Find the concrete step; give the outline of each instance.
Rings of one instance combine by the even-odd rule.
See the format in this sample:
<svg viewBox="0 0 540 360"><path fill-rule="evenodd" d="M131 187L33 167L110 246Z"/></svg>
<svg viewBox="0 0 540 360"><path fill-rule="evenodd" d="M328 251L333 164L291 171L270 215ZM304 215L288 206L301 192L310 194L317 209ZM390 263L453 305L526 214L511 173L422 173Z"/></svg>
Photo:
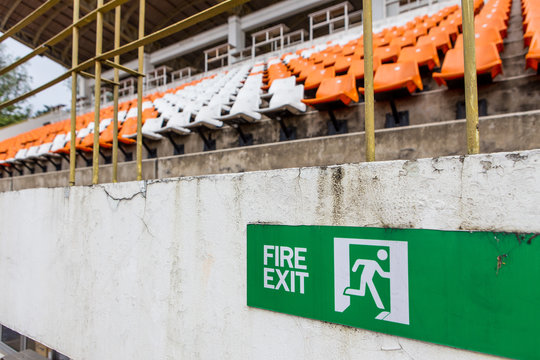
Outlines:
<svg viewBox="0 0 540 360"><path fill-rule="evenodd" d="M513 28L515 29L508 28L508 34L505 40L507 41L511 41L523 39L523 33L522 28Z"/></svg>
<svg viewBox="0 0 540 360"><path fill-rule="evenodd" d="M506 40L509 41L521 39L523 38L523 32L522 23L523 19L521 13L521 0L514 0L512 3L510 16L508 26L508 36Z"/></svg>
<svg viewBox="0 0 540 360"><path fill-rule="evenodd" d="M504 43L504 50L501 54L501 58L502 57L517 55L521 55L524 57L526 53L526 48L524 48L524 45L523 38L521 38L516 40L510 41L505 40Z"/></svg>
<svg viewBox="0 0 540 360"><path fill-rule="evenodd" d="M526 62L525 57L525 53L512 56L508 56L502 57L503 65L503 73L506 78L522 75L526 74L525 66Z"/></svg>
<svg viewBox="0 0 540 360"><path fill-rule="evenodd" d="M266 170L295 167L319 166L363 162L365 158L365 132L353 133L229 149L143 160L143 178L147 180L175 177ZM461 155L466 153L466 120L454 120L442 122L397 128L377 130L375 134L376 156L378 161L402 159L413 159L451 155ZM486 153L509 151L516 151L540 148L540 111L528 112L484 117L480 117L479 126L481 152ZM0 191L9 191L40 187L65 187L68 183L69 171L54 172L0 179ZM132 162L119 163L118 169L120 181L136 180L136 164ZM77 169L76 178L77 185L90 185L92 178L92 168ZM100 167L100 183L107 183L111 181L112 169L110 165Z"/></svg>

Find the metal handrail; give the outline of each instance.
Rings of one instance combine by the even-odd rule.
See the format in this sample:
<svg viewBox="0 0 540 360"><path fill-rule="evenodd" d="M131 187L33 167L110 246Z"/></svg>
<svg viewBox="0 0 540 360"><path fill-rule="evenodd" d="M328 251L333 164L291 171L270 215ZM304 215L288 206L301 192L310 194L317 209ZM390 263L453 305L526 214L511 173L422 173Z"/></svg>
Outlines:
<svg viewBox="0 0 540 360"><path fill-rule="evenodd" d="M0 70L0 76L12 70L47 50L71 34L73 38L72 47L72 67L65 73L43 85L24 94L0 104L0 109L10 106L42 91L70 77L72 78L72 97L70 155L70 173L69 182L71 186L75 185L76 141L76 132L77 98L76 94L78 74L87 75L84 71L93 65L95 66L94 128L93 167L92 183L97 185L99 178L99 131L101 82L106 80L101 78L101 71L102 65L112 66L115 70L114 81L106 81L113 84L114 110L113 167L113 182L116 182L118 121L118 70L123 70L137 75L137 108L138 106L136 151L137 157L137 180L142 180L142 112L144 57L144 46L171 35L249 1L250 0L227 0L169 26L148 35L144 35L145 9L146 0L139 0L139 22L138 39L121 46L117 38L120 34L120 6L130 0L112 0L105 4L102 0L98 0L98 7L83 17L79 19L80 0L73 0L73 23L44 43L22 58ZM79 28L92 22L96 19L96 56L78 64L78 52ZM102 54L103 14L112 10L115 9L115 48ZM125 68L119 64L119 55L138 49L138 71ZM36 9L33 13L14 26L17 31L31 23L39 15L47 11L42 9ZM15 31L11 28L5 32L11 34ZM51 2L46 5L52 7ZM109 60L114 57L114 61Z"/></svg>

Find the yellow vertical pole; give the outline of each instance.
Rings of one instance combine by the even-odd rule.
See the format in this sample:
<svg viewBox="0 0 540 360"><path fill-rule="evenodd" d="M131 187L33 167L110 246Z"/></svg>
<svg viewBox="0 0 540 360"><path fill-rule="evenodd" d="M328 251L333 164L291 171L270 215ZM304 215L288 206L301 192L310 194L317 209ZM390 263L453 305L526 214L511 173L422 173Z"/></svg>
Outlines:
<svg viewBox="0 0 540 360"><path fill-rule="evenodd" d="M119 70L115 66L114 71L114 80L115 84L113 88L113 99L114 103L113 108L114 113L113 118L113 137L112 160L112 182L115 183L117 182L117 175L118 153L118 110L119 84L118 86L119 78ZM114 49L120 47L121 15L121 6L117 6L115 10L115 28ZM118 55L114 57L114 62L119 65L120 62L120 56Z"/></svg>
<svg viewBox="0 0 540 360"><path fill-rule="evenodd" d="M140 74L137 79L138 83L137 92L138 90L137 105L137 141L136 145L137 165L137 179L138 181L142 180L142 110L143 88L143 78ZM140 6L139 13L139 39L144 38L145 16L145 0L140 0L139 5ZM141 75L144 71L144 46L138 47L138 70Z"/></svg>
<svg viewBox="0 0 540 360"><path fill-rule="evenodd" d="M71 116L70 133L71 137L70 144L70 166L69 185L74 187L75 183L76 154L75 150L76 130L76 120L77 112L76 108L77 104L77 73L72 71L72 83ZM72 30L72 68L75 68L78 64L79 28L75 26ZM73 24L79 20L80 8L79 0L73 0Z"/></svg>
<svg viewBox="0 0 540 360"><path fill-rule="evenodd" d="M99 126L100 118L101 84L101 77L102 67L100 61L95 61L95 83L94 102L95 102L94 115L93 161L93 169L92 184L97 184L99 179ZM96 21L96 56L102 55L103 18L103 13L98 11ZM97 8L103 6L103 0L97 0Z"/></svg>
<svg viewBox="0 0 540 360"><path fill-rule="evenodd" d="M365 89L364 93L365 101L365 132L366 154L366 161L370 162L375 160L375 147L374 124L374 96L373 73L373 48L372 25L372 0L363 0L363 19L364 53L364 75Z"/></svg>
<svg viewBox="0 0 540 360"><path fill-rule="evenodd" d="M465 94L467 133L467 146L468 154L478 154L480 150L479 147L478 111L477 75L476 68L475 34L474 21L474 0L462 0L462 20L464 47Z"/></svg>

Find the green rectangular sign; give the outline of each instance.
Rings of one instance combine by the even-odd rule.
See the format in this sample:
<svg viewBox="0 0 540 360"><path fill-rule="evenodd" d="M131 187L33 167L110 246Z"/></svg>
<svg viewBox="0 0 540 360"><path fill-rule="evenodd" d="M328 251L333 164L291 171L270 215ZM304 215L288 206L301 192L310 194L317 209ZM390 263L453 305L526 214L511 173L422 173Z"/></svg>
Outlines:
<svg viewBox="0 0 540 360"><path fill-rule="evenodd" d="M320 320L502 356L524 359L540 359L540 238L532 234L345 227L317 226L285 226L252 224L247 228L247 302L248 306Z"/></svg>

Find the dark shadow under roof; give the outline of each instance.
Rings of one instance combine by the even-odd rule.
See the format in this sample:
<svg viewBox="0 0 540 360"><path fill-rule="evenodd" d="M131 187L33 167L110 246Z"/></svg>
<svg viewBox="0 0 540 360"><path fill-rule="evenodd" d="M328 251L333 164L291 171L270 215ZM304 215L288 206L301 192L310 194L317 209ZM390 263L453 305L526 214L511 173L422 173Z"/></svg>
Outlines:
<svg viewBox="0 0 540 360"><path fill-rule="evenodd" d="M169 0L146 0L146 9L145 33L148 34L209 8L221 2L216 0L193 0L189 1ZM61 0L52 9L12 37L33 48L43 43L72 23L73 5L73 0ZM242 16L280 1L268 0L251 0L246 4L163 39L146 47L146 52L152 52L161 48L178 42L201 32L226 23L229 16L235 14ZM45 0L0 0L0 31L4 32L29 14L45 2ZM122 28L121 43L125 44L136 39L138 32L138 22L139 0L130 0L122 6ZM80 34L79 61L83 61L93 57L95 53L95 21L81 29ZM69 68L71 64L71 35L64 40L50 49L45 55L51 59ZM114 10L104 15L103 51L112 50L114 37ZM96 8L96 0L80 0L81 17ZM136 51L122 56L121 62L125 62L136 58Z"/></svg>

